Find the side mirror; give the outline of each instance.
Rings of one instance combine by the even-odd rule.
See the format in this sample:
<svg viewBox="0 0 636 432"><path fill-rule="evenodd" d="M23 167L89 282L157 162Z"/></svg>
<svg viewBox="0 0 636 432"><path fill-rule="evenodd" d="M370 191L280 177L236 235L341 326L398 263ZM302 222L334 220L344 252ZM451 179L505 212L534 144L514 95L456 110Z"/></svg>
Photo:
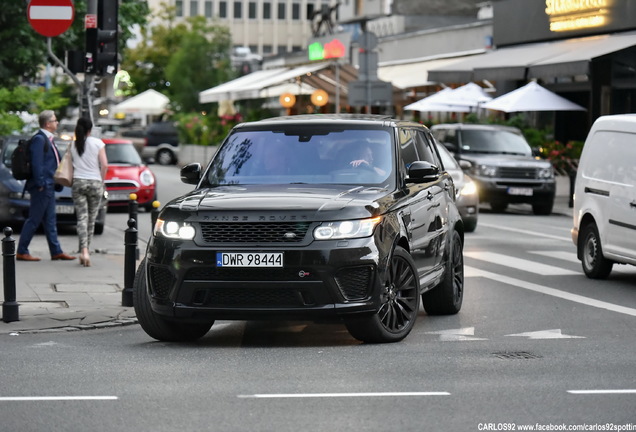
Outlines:
<svg viewBox="0 0 636 432"><path fill-rule="evenodd" d="M434 181L438 179L440 175L440 170L438 166L434 165L429 162L425 161L415 161L409 166L408 171L408 181L421 183Z"/></svg>
<svg viewBox="0 0 636 432"><path fill-rule="evenodd" d="M180 171L180 177L182 182L188 184L198 184L201 178L202 172L202 168L200 163L196 162L195 163L191 163L184 166Z"/></svg>
<svg viewBox="0 0 636 432"><path fill-rule="evenodd" d="M466 160L462 160L464 159L458 161L460 167L463 171L467 171L468 170L472 167L472 163Z"/></svg>

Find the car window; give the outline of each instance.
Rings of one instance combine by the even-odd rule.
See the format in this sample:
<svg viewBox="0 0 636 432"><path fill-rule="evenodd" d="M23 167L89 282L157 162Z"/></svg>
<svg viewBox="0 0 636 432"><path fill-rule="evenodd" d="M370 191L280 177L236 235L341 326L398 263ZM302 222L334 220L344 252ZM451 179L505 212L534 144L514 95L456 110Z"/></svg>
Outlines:
<svg viewBox="0 0 636 432"><path fill-rule="evenodd" d="M119 164L142 165L142 161L137 151L132 144L106 144L105 148L108 162L110 164Z"/></svg>
<svg viewBox="0 0 636 432"><path fill-rule="evenodd" d="M512 131L495 129L496 130L478 130L464 129L461 135L461 146L462 152L507 154L532 155L531 148L525 140L523 136Z"/></svg>
<svg viewBox="0 0 636 432"><path fill-rule="evenodd" d="M446 148L442 145L437 145L438 152L440 156L442 163L443 167L447 170L459 170L461 169L459 165L455 159Z"/></svg>
<svg viewBox="0 0 636 432"><path fill-rule="evenodd" d="M438 166L440 165L437 155L431 147L431 143L426 135L423 131L415 130L413 132L419 160L430 162L432 164Z"/></svg>
<svg viewBox="0 0 636 432"><path fill-rule="evenodd" d="M400 143L400 152L401 164L402 168L406 171L411 164L415 161L419 160L415 144L414 134L413 130L404 128L400 128L398 132Z"/></svg>
<svg viewBox="0 0 636 432"><path fill-rule="evenodd" d="M207 172L207 182L211 185L236 184L361 184L384 185L392 178L394 162L391 136L387 130L354 129L340 130L327 128L311 132L305 128L275 131L267 130L239 130L230 135L213 160ZM371 154L371 160L353 167L352 162L367 156Z"/></svg>

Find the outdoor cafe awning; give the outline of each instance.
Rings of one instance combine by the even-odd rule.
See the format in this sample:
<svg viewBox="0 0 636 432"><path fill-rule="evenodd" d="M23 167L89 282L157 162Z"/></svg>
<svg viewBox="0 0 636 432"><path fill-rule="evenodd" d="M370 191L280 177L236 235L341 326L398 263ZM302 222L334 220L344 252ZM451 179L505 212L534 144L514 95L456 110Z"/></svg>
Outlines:
<svg viewBox="0 0 636 432"><path fill-rule="evenodd" d="M269 92L266 89L280 89L282 84L295 83L299 84L299 89L307 89L301 85L303 83L308 84L315 88L318 88L314 82L308 83L309 79L317 72L332 66L331 62L322 62L293 67L280 68L256 71L249 74L204 91L199 94L199 99L200 103L205 103L218 102L222 100L234 100L255 99L265 97L262 95L274 95L275 91Z"/></svg>
<svg viewBox="0 0 636 432"><path fill-rule="evenodd" d="M636 46L636 33L625 33L572 39L550 42L529 44L502 48L429 70L427 79L442 82L465 82L487 80L491 81L504 80L525 80L533 78L580 75L589 74L589 65L592 60L619 51Z"/></svg>

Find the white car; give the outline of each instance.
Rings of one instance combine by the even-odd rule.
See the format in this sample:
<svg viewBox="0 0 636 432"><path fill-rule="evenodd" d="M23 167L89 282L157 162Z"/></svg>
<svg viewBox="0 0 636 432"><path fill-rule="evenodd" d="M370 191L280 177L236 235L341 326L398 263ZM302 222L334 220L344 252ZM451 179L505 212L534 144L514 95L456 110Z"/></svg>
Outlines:
<svg viewBox="0 0 636 432"><path fill-rule="evenodd" d="M636 171L634 167L636 160L636 114L602 116L596 120L587 137L580 160L576 178L573 213L572 239L577 248L577 256L581 260L584 273L590 278L603 279L608 277L615 263L636 265Z"/></svg>

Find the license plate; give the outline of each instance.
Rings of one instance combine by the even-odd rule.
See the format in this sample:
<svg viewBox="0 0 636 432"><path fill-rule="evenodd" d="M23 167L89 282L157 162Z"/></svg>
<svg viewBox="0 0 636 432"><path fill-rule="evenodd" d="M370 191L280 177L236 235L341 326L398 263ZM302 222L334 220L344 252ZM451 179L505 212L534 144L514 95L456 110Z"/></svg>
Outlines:
<svg viewBox="0 0 636 432"><path fill-rule="evenodd" d="M75 209L73 205L56 205L56 213L59 214L74 214Z"/></svg>
<svg viewBox="0 0 636 432"><path fill-rule="evenodd" d="M242 252L224 253L218 252L216 261L217 267L283 267L283 253L248 253Z"/></svg>
<svg viewBox="0 0 636 432"><path fill-rule="evenodd" d="M531 188L508 187L508 193L509 195L532 196L533 194L533 189Z"/></svg>
<svg viewBox="0 0 636 432"><path fill-rule="evenodd" d="M108 195L108 200L111 201L126 201L130 199L130 193L128 192L119 193L115 192L109 192Z"/></svg>

